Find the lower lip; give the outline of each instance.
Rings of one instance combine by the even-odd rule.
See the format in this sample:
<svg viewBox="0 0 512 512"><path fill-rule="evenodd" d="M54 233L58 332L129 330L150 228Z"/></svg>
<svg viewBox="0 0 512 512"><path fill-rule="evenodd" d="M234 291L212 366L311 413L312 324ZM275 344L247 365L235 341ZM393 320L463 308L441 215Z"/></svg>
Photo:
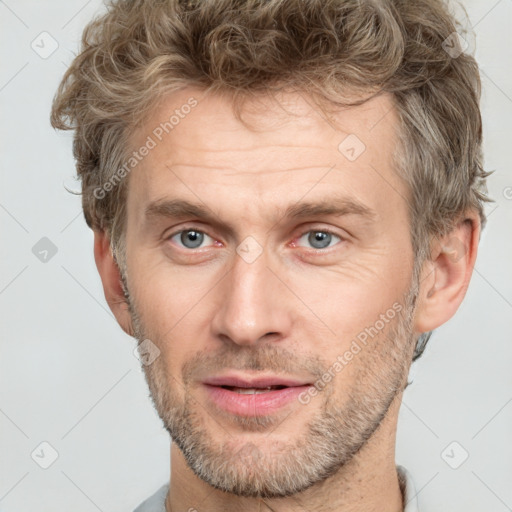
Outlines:
<svg viewBox="0 0 512 512"><path fill-rule="evenodd" d="M278 411L291 402L298 400L298 396L303 392L309 390L309 385L291 387L254 394L244 394L233 391L217 386L205 384L205 387L211 401L224 410L233 414L245 416L261 416L271 414Z"/></svg>

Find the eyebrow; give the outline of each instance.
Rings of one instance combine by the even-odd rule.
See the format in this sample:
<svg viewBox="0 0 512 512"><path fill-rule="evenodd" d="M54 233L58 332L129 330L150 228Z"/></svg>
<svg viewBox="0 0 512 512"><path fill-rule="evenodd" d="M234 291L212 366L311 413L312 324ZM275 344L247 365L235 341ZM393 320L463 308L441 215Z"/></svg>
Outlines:
<svg viewBox="0 0 512 512"><path fill-rule="evenodd" d="M338 216L356 215L368 220L374 220L377 216L376 212L367 206L360 202L349 198L333 198L315 202L301 202L294 204L288 206L280 217L279 222L283 219L300 219L317 216ZM198 203L195 203L180 199L173 199L169 200L160 200L150 203L145 210L145 216L148 221L160 218L176 218L193 217L210 223L214 225L220 225L221 223L215 214L205 206ZM229 226L224 227L230 234L234 234L234 229Z"/></svg>

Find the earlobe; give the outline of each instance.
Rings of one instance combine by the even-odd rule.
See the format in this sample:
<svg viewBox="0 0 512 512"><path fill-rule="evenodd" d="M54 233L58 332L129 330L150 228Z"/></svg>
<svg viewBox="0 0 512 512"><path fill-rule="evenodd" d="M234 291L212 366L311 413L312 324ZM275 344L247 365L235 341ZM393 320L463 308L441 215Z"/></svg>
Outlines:
<svg viewBox="0 0 512 512"><path fill-rule="evenodd" d="M419 287L419 294L418 305L415 316L415 330L419 333L431 331L448 321L457 311L466 293L475 264L480 233L480 217L476 214L467 215L449 234L441 238L435 238L432 244L430 261L425 262Z"/></svg>
<svg viewBox="0 0 512 512"><path fill-rule="evenodd" d="M94 253L96 265L101 278L105 297L108 304L122 329L128 334L133 336L131 317L124 293L122 284L120 271L117 263L114 258L110 245L110 240L104 231L94 230Z"/></svg>

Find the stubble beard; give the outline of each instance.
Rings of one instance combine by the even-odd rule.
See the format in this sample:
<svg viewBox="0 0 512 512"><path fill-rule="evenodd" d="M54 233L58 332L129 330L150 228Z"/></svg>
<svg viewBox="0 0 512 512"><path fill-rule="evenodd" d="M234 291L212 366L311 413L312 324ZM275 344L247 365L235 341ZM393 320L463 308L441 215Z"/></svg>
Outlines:
<svg viewBox="0 0 512 512"><path fill-rule="evenodd" d="M392 324L363 350L363 355L350 390L343 389L344 394L349 393L349 398L342 406L336 396L336 377L322 390L323 404L307 423L303 433L285 442L278 440L271 434L286 429L286 420L275 416L245 417L230 416L231 423L247 432L259 432L256 442L237 442L236 433L220 443L206 423L214 421L190 391L187 376L202 364L216 365L220 361L231 361L229 368L283 371L283 367L297 370L297 358L293 352L267 344L234 354L232 349L213 358L201 354L184 365L183 372L185 376L179 381L166 370L164 357L159 357L150 365L142 365L154 406L166 429L182 453L187 464L196 475L214 488L242 497L281 498L295 495L336 474L347 465L375 433L395 399L404 389L412 355L412 320L416 304L417 284L413 283L402 303L403 307ZM151 333L142 322L124 281L125 293L131 312L134 335L140 342L149 337ZM304 365L314 374L321 375L328 369L317 360ZM216 428L224 438L227 432L217 424ZM306 411L309 405L300 405Z"/></svg>

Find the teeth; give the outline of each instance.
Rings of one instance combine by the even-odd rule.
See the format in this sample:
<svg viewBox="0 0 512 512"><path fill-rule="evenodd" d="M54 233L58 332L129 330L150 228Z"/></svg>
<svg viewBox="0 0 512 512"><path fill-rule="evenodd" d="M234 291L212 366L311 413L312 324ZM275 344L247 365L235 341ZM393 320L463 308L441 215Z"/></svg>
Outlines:
<svg viewBox="0 0 512 512"><path fill-rule="evenodd" d="M242 394L260 394L272 390L272 386L265 388L246 388L230 387L230 390Z"/></svg>

